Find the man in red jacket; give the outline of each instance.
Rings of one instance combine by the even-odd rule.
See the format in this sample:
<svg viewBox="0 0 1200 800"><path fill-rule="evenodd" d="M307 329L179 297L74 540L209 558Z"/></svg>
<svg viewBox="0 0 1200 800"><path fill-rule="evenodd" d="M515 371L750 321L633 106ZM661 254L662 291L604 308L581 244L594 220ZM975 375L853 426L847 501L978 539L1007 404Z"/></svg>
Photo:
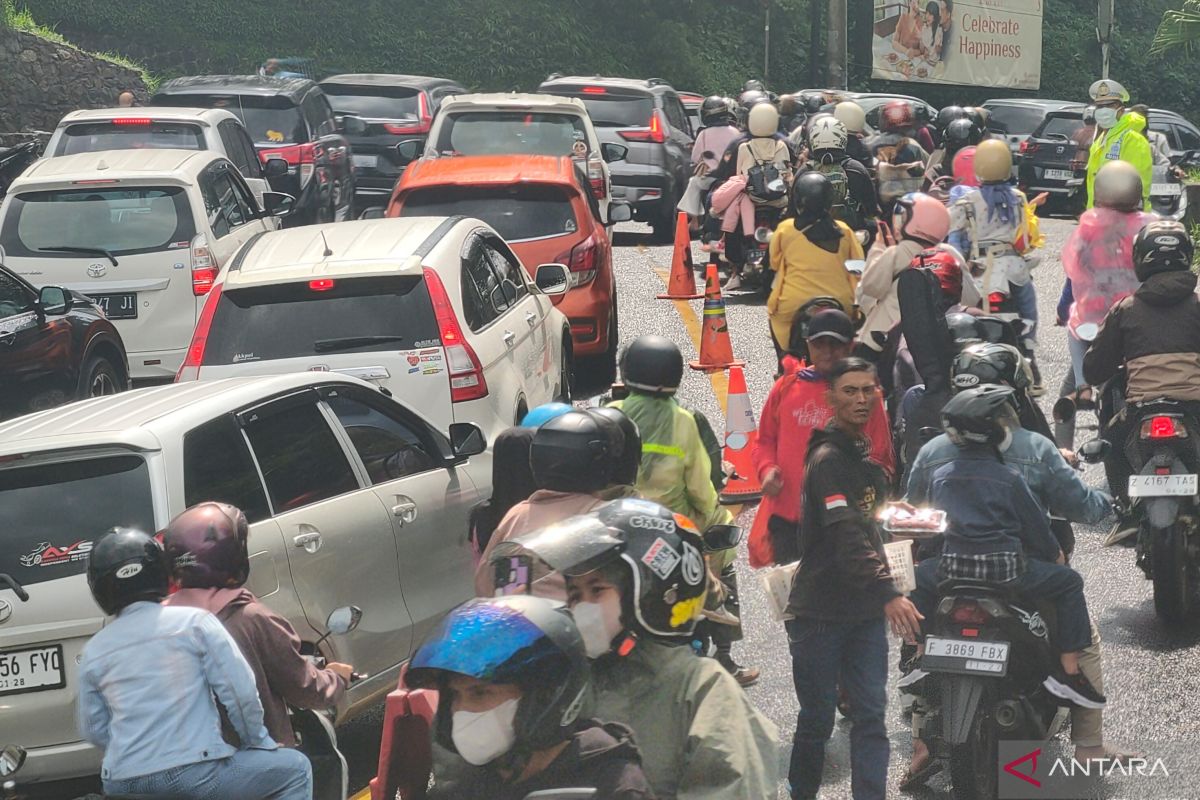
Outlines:
<svg viewBox="0 0 1200 800"><path fill-rule="evenodd" d="M806 337L810 363L804 363L794 354L786 354L782 362L784 373L771 390L760 418L758 441L752 455L765 494L750 534L750 564L755 567L790 563L798 559L799 525L803 514L801 494L804 480L805 458L811 433L826 426L834 414L827 401L828 373L838 361L850 355L854 338L854 325L846 314L836 309L826 309L815 314L808 323ZM890 476L894 471L894 457L887 415L881 397L876 400L864 433L870 444L869 458L881 466Z"/></svg>

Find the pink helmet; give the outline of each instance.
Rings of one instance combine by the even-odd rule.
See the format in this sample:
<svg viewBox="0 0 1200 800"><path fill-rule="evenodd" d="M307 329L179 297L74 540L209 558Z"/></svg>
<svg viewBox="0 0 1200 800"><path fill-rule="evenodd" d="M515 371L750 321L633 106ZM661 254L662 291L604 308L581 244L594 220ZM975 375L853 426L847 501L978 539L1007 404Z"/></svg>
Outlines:
<svg viewBox="0 0 1200 800"><path fill-rule="evenodd" d="M980 183L974 172L974 160L977 148L973 146L962 148L955 156L953 162L953 175L957 184L973 187L978 187Z"/></svg>
<svg viewBox="0 0 1200 800"><path fill-rule="evenodd" d="M943 242L950 230L950 215L945 205L931 196L921 193L909 193L896 202L893 217L893 229L903 238L917 241L930 246Z"/></svg>
<svg viewBox="0 0 1200 800"><path fill-rule="evenodd" d="M163 544L176 582L183 588L234 588L243 585L249 576L248 539L248 522L242 511L235 506L217 502L204 502L187 509L172 519L163 535Z"/></svg>

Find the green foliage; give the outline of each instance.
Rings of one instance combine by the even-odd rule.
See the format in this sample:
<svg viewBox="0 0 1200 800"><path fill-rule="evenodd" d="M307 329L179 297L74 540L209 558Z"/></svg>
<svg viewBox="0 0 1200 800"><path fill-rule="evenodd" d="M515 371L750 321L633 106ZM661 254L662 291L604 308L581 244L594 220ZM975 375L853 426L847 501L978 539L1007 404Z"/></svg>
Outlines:
<svg viewBox="0 0 1200 800"><path fill-rule="evenodd" d="M1151 49L1152 54L1162 54L1178 47L1189 53L1196 44L1200 43L1200 0L1187 0L1181 10L1168 10L1164 13Z"/></svg>

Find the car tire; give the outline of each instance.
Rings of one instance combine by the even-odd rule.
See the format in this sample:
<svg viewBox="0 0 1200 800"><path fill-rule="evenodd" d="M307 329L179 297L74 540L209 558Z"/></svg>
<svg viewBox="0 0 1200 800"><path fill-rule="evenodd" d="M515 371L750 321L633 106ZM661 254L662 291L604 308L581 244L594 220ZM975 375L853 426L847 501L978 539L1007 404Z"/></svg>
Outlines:
<svg viewBox="0 0 1200 800"><path fill-rule="evenodd" d="M81 376L78 394L80 400L96 397L112 395L120 392L122 387L118 371L104 356L92 356L88 360L81 371Z"/></svg>
<svg viewBox="0 0 1200 800"><path fill-rule="evenodd" d="M619 347L619 316L617 298L614 291L608 327L607 350L598 358L596 373L598 382L606 388L615 381L617 372Z"/></svg>
<svg viewBox="0 0 1200 800"><path fill-rule="evenodd" d="M660 206L651 223L653 238L657 244L669 244L673 243L676 220L676 211L677 199L669 193L664 193Z"/></svg>

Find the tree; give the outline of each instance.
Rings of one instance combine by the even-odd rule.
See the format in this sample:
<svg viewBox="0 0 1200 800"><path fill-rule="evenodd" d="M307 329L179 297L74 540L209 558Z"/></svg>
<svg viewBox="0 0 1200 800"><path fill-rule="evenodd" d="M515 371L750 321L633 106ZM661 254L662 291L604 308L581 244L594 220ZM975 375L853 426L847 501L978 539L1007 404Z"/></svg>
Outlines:
<svg viewBox="0 0 1200 800"><path fill-rule="evenodd" d="M1178 47L1182 47L1188 53L1194 45L1200 44L1200 0L1187 0L1181 10L1166 10L1151 46L1151 54L1161 54Z"/></svg>

